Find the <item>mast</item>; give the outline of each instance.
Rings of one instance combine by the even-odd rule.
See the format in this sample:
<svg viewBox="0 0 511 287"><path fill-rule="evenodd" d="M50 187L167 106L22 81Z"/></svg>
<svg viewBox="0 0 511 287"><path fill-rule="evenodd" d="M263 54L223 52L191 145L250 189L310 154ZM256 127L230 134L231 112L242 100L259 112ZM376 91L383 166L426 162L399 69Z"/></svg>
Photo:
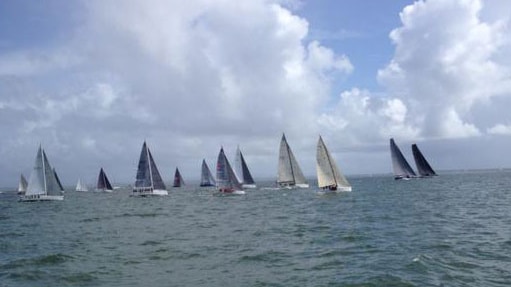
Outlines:
<svg viewBox="0 0 511 287"><path fill-rule="evenodd" d="M48 192L47 194L47 188L46 171L45 163L44 159L45 155L44 149L41 148L41 145L40 148L42 151L42 156L41 156L43 171L44 187L44 191L47 196Z"/></svg>

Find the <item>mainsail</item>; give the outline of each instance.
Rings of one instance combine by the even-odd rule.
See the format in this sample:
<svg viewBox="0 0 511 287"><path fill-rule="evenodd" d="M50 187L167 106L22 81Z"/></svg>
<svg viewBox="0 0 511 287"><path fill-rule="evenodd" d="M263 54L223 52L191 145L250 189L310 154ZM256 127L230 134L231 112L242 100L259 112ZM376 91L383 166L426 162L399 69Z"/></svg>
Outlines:
<svg viewBox="0 0 511 287"><path fill-rule="evenodd" d="M238 180L243 186L255 188L255 183L246 163L246 162L240 149L238 145L237 149L235 159L234 167L235 173L237 176Z"/></svg>
<svg viewBox="0 0 511 287"><path fill-rule="evenodd" d="M152 155L145 141L144 141L140 156L136 177L135 186L133 190L134 194L139 193L142 195L149 195L153 194L158 195L167 195L166 187L157 168Z"/></svg>
<svg viewBox="0 0 511 287"><path fill-rule="evenodd" d="M288 144L284 134L283 135L280 144L277 183L281 186L295 186L308 187L307 182Z"/></svg>
<svg viewBox="0 0 511 287"><path fill-rule="evenodd" d="M226 156L222 147L219 153L217 161L216 176L216 183L219 191L224 192L229 192L242 191L242 186L239 182Z"/></svg>
<svg viewBox="0 0 511 287"><path fill-rule="evenodd" d="M55 169L56 168L53 168L53 172L55 176L55 178L59 187L62 192L64 191L63 185L62 184L59 178Z"/></svg>
<svg viewBox="0 0 511 287"><path fill-rule="evenodd" d="M18 194L25 194L27 187L28 183L23 174L21 174L18 188Z"/></svg>
<svg viewBox="0 0 511 287"><path fill-rule="evenodd" d="M112 186L109 181L105 173L102 167L98 176L97 186L97 190L107 191L111 191L113 190Z"/></svg>
<svg viewBox="0 0 511 287"><path fill-rule="evenodd" d="M201 181L200 186L215 186L216 184L216 182L213 176L212 175L210 170L204 158L203 160L201 170Z"/></svg>
<svg viewBox="0 0 511 287"><path fill-rule="evenodd" d="M333 159L326 146L321 136L320 136L318 141L317 148L317 152L316 156L317 162L316 166L317 170L318 186L325 189L347 191L351 191L351 186L347 180L344 176L340 171L336 163Z"/></svg>
<svg viewBox="0 0 511 287"><path fill-rule="evenodd" d="M54 173L44 150L40 145L35 159L34 168L30 176L25 195L20 198L21 201L29 201L52 200L63 200L63 196Z"/></svg>
<svg viewBox="0 0 511 287"><path fill-rule="evenodd" d="M431 176L435 176L437 175L423 155L416 144L412 144L412 150L417 169L420 176L426 177Z"/></svg>
<svg viewBox="0 0 511 287"><path fill-rule="evenodd" d="M184 181L177 167L176 168L174 178L173 188L174 187L180 187L185 185Z"/></svg>
<svg viewBox="0 0 511 287"><path fill-rule="evenodd" d="M78 181L76 187L76 191L79 191L84 192L88 191L88 187L84 184L82 183L81 179L78 179Z"/></svg>
<svg viewBox="0 0 511 287"><path fill-rule="evenodd" d="M393 170L395 179L398 179L415 177L416 175L415 173L403 155L398 147L395 143L393 138L391 138L390 141L390 147L392 162Z"/></svg>

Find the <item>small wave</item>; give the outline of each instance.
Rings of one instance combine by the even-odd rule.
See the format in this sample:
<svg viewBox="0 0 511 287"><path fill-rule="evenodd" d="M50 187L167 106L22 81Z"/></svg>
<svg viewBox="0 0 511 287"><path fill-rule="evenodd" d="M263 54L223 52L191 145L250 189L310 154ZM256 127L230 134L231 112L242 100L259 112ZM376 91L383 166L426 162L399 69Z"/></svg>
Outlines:
<svg viewBox="0 0 511 287"><path fill-rule="evenodd" d="M27 259L23 259L12 261L2 266L3 269L12 269L29 266L47 266L56 265L64 262L74 257L64 254L58 253L39 257Z"/></svg>
<svg viewBox="0 0 511 287"><path fill-rule="evenodd" d="M91 281L97 280L97 277L92 274L94 273L89 273L91 272L87 273L77 273L70 275L62 277L62 280L65 282L73 284L88 283L93 282Z"/></svg>
<svg viewBox="0 0 511 287"><path fill-rule="evenodd" d="M267 251L269 252L265 252L254 255L247 255L243 256L240 258L240 262L269 262L274 263L279 262L283 260L289 256L285 253L277 251Z"/></svg>
<svg viewBox="0 0 511 287"><path fill-rule="evenodd" d="M142 246L153 246L162 244L162 242L158 241L148 240L140 244Z"/></svg>

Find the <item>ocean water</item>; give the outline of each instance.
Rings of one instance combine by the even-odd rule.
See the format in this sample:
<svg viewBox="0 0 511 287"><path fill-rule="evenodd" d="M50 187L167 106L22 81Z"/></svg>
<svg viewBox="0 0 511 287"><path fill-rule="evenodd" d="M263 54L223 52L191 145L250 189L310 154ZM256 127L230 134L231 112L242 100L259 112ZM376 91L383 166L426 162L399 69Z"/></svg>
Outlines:
<svg viewBox="0 0 511 287"><path fill-rule="evenodd" d="M291 190L255 189L242 196L215 196L212 191L194 186L171 190L169 197L149 198L129 198L130 190L120 189L111 194L66 192L64 202L19 203L14 192L0 193L0 286L312 286L511 286L511 171L447 173L434 178L395 182L391 176L350 177L354 192L334 195L319 195L314 188Z"/></svg>

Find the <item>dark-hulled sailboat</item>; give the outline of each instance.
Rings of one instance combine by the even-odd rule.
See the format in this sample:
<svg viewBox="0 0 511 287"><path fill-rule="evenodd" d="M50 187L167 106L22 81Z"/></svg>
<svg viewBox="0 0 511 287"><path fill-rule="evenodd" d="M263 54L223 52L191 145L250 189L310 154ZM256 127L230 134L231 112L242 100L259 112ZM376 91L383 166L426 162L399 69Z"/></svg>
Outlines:
<svg viewBox="0 0 511 287"><path fill-rule="evenodd" d="M392 161L392 165L394 174L394 179L398 180L401 179L409 179L417 176L411 167L396 144L392 137L390 140L390 148Z"/></svg>
<svg viewBox="0 0 511 287"><path fill-rule="evenodd" d="M416 144L412 144L412 150L417 169L418 172L421 177L429 177L438 175L436 173L421 152Z"/></svg>

